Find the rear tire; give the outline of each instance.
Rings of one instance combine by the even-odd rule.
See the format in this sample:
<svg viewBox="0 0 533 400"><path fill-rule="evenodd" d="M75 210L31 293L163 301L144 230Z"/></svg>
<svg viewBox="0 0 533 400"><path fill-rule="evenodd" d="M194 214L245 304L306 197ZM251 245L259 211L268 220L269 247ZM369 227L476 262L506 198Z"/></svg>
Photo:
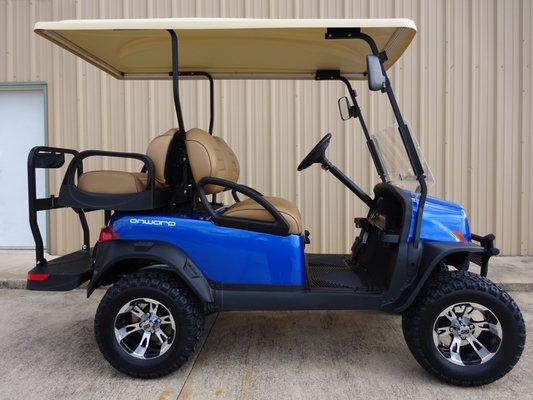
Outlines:
<svg viewBox="0 0 533 400"><path fill-rule="evenodd" d="M502 289L484 277L465 271L439 271L427 284L412 306L404 314L402 320L402 328L407 345L418 363L434 376L447 383L460 386L477 386L490 383L502 377L510 371L518 361L523 351L526 334L525 326L521 312L512 298Z"/></svg>
<svg viewBox="0 0 533 400"><path fill-rule="evenodd" d="M119 371L136 378L157 378L170 374L184 364L194 352L203 332L204 316L200 306L194 296L178 281L170 275L154 271L135 273L123 278L111 287L101 301L96 313L94 325L95 337L101 352L108 362Z"/></svg>

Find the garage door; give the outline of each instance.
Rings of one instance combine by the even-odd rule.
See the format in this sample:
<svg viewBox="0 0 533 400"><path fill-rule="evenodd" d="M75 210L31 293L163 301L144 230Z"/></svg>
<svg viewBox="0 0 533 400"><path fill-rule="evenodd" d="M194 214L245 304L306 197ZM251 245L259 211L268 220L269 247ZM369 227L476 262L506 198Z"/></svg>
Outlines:
<svg viewBox="0 0 533 400"><path fill-rule="evenodd" d="M0 248L31 248L35 246L28 222L27 175L27 156L30 149L35 146L45 144L45 89L39 89L4 87L0 85L0 244ZM46 186L44 170L37 170L37 197L44 197L46 193ZM46 242L46 217L45 213L39 213L39 223L45 244Z"/></svg>

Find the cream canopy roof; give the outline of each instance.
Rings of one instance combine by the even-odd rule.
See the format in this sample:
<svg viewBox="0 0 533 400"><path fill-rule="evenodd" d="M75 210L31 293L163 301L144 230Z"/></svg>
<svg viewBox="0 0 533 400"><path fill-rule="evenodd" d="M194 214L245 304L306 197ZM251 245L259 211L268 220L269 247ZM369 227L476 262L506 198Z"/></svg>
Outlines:
<svg viewBox="0 0 533 400"><path fill-rule="evenodd" d="M171 18L161 19L69 20L54 22L38 22L34 28L35 32L119 79L170 79L171 57L170 37L167 30L175 30L179 41L179 71L206 71L216 79L313 79L317 69L340 70L342 74L351 79L363 79L366 68L365 56L371 52L367 43L361 40L325 39L326 28L359 28L374 39L380 51L386 50L388 58L384 68L391 67L409 45L416 32L416 24L408 19L257 19Z"/></svg>

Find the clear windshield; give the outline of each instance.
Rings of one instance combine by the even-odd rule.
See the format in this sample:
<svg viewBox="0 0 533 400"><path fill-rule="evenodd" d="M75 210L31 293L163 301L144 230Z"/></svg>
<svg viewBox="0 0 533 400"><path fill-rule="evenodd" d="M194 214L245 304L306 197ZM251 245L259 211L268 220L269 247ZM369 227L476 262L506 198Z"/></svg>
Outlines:
<svg viewBox="0 0 533 400"><path fill-rule="evenodd" d="M371 136L377 150L378 155L384 168L387 181L405 189L416 191L418 183L398 130L398 125L395 123L381 130L377 133ZM413 141L425 172L427 184L435 183L433 175L426 161L422 156L419 145L413 134Z"/></svg>

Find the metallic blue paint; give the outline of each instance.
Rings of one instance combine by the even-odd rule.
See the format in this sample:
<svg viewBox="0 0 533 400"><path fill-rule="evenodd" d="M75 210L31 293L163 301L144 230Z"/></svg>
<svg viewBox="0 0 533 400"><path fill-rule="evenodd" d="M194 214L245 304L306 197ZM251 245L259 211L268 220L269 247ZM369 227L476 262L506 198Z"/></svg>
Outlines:
<svg viewBox="0 0 533 400"><path fill-rule="evenodd" d="M304 285L306 281L303 236L299 235L280 236L219 226L196 215L174 214L117 214L110 221L111 226L121 239L130 240L150 240L170 243L182 249L201 270L206 278L213 282L228 284L271 285Z"/></svg>
<svg viewBox="0 0 533 400"><path fill-rule="evenodd" d="M467 241L471 241L471 235L465 210L458 204L429 196L428 195L424 208L422 219L421 239L428 241L459 242L459 240L453 231L460 232ZM409 240L411 242L414 232L415 221L418 209L419 199L419 194L411 193L411 197L413 209L409 234Z"/></svg>
<svg viewBox="0 0 533 400"><path fill-rule="evenodd" d="M296 286L302 286L306 284L305 270L304 239L302 235L281 236L233 228L220 227L200 215L151 213L139 214L130 214L116 213L109 223L122 240L149 240L166 242L174 245L183 250L201 270L206 278L212 282L226 284ZM459 204L427 196L422 222L421 239L428 241L459 242L458 238L453 232L458 231L470 242L471 236L465 211ZM412 208L409 242L412 240L420 195L411 192Z"/></svg>

